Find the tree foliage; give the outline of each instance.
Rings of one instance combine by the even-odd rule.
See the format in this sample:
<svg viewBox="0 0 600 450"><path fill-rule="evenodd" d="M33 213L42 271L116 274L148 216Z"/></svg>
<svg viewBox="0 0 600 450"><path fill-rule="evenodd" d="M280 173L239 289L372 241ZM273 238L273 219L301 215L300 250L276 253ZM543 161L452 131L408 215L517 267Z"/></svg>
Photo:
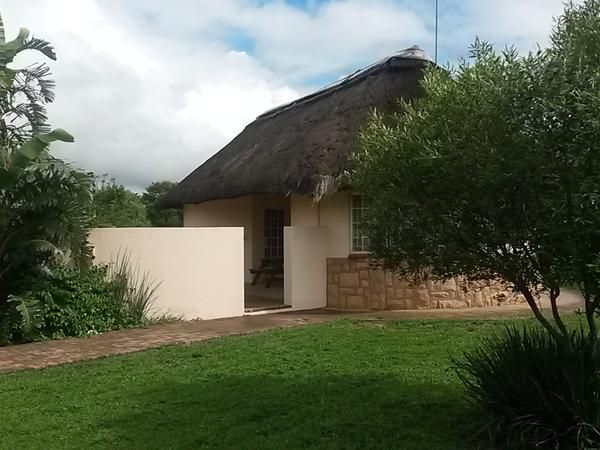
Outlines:
<svg viewBox="0 0 600 450"><path fill-rule="evenodd" d="M182 209L164 209L159 206L159 200L177 184L170 181L157 181L150 184L142 195L142 200L145 205L148 219L153 227L179 227L183 225L183 213Z"/></svg>
<svg viewBox="0 0 600 450"><path fill-rule="evenodd" d="M556 338L567 333L556 308L561 285L578 284L586 298L587 313L592 335L596 335L593 315L600 303L599 269L600 243L600 122L597 114L600 109L600 10L599 1L588 1L579 6L569 5L553 30L551 47L522 57L512 48L498 54L488 43L476 41L471 50L471 62L461 62L456 69L428 68L422 82L424 96L411 103L402 102L396 113L389 115L375 114L361 136L361 148L350 174L353 185L365 194L370 205L365 226L373 254L388 268L418 276L426 273L440 279L461 276L476 280L498 279L508 283L525 297L539 319ZM540 290L549 293L553 308L554 323L545 319L535 303Z"/></svg>
<svg viewBox="0 0 600 450"><path fill-rule="evenodd" d="M143 227L150 226L150 222L146 214L146 209L144 204L140 195L130 191L123 186L117 183L112 179L101 178L96 184L93 197L94 213L94 226L101 227Z"/></svg>
<svg viewBox="0 0 600 450"><path fill-rule="evenodd" d="M103 177L98 180L94 193L94 226L101 227L174 227L182 226L183 216L181 209L162 209L159 205L160 198L176 184L169 181L160 181L151 183L141 195L131 191L114 180Z"/></svg>

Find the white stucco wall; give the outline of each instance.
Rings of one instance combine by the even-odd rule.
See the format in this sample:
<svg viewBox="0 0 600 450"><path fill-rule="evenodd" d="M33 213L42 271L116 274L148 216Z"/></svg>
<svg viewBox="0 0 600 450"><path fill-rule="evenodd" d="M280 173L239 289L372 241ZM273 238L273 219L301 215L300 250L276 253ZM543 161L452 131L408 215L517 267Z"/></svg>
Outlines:
<svg viewBox="0 0 600 450"><path fill-rule="evenodd" d="M252 278L249 269L253 267L254 263L255 250L253 245L254 229L253 202L252 196L238 197L240 198L218 200L210 201L198 204L186 204L183 209L184 223L184 227L243 227L244 255L244 276L245 282L250 282Z"/></svg>
<svg viewBox="0 0 600 450"><path fill-rule="evenodd" d="M295 309L311 309L325 307L327 302L326 296L327 274L326 262L328 243L331 237L329 230L325 227L313 226L293 226L284 228L284 301Z"/></svg>
<svg viewBox="0 0 600 450"><path fill-rule="evenodd" d="M291 209L291 226L318 226L319 222L320 206L314 202L312 198L293 194L290 199Z"/></svg>
<svg viewBox="0 0 600 450"><path fill-rule="evenodd" d="M148 272L153 278L161 283L157 292L157 298L152 311L155 315L168 314L187 319L208 319L239 316L244 314L244 263L243 228L219 227L221 228L105 228L92 230L90 238L96 260L101 263L111 263L119 253L129 252L131 262L137 264L141 272Z"/></svg>
<svg viewBox="0 0 600 450"><path fill-rule="evenodd" d="M291 226L319 226L327 228L329 232L329 236L327 244L327 257L347 257L350 252L350 192L346 191L342 191L323 198L319 203L315 204L311 198L297 195L292 195L291 200Z"/></svg>
<svg viewBox="0 0 600 450"><path fill-rule="evenodd" d="M290 224L290 203L289 198L275 195L262 194L251 196L245 196L233 199L216 200L195 204L184 204L184 227L219 227L228 226L244 228L244 245L245 257L244 272L245 282L251 282L252 277L249 268L258 268L264 255L264 210L268 208L275 209L284 209L286 224Z"/></svg>

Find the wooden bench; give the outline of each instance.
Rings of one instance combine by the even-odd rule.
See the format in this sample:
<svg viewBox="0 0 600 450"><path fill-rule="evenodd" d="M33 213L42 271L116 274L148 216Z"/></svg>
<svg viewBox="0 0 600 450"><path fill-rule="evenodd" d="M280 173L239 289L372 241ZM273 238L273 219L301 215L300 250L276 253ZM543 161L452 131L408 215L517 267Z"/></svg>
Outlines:
<svg viewBox="0 0 600 450"><path fill-rule="evenodd" d="M283 275L283 258L263 258L260 267L257 269L249 269L250 273L254 275L251 284L255 286L259 279L262 274L268 275L267 281L265 286L269 288L277 275Z"/></svg>

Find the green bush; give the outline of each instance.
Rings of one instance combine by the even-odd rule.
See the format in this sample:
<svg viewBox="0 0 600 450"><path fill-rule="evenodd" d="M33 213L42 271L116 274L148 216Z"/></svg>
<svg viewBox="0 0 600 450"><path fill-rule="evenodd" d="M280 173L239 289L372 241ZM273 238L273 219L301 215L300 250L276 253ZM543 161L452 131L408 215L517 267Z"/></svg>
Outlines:
<svg viewBox="0 0 600 450"><path fill-rule="evenodd" d="M9 344L9 343L23 340L24 335L21 316L14 303L15 302L0 302L0 346Z"/></svg>
<svg viewBox="0 0 600 450"><path fill-rule="evenodd" d="M57 335L76 336L81 336L91 333L106 331L118 326L122 323L122 315L121 306L114 301L113 287L106 279L106 267L93 267L83 272L72 268L60 267L56 269L38 285L34 296L44 303L45 308L42 332L52 337Z"/></svg>
<svg viewBox="0 0 600 450"><path fill-rule="evenodd" d="M537 328L516 329L508 328L504 336L491 337L483 341L480 347L465 354L464 359L455 363L457 371L466 388L469 399L481 412L481 432L489 435L496 448L598 448L600 444L600 359L597 340L591 339L583 330L572 333L564 342L557 342L544 330Z"/></svg>
<svg viewBox="0 0 600 450"><path fill-rule="evenodd" d="M17 297L12 297L0 313L0 344L29 341L39 339L72 336L79 337L121 328L142 325L147 321L148 310L153 300L157 284L150 280L147 274L141 274L130 266L129 260L126 255L119 258L114 264L101 266L92 266L84 270L60 265L47 269L41 274L28 278L20 289L21 294Z"/></svg>
<svg viewBox="0 0 600 450"><path fill-rule="evenodd" d="M66 336L83 336L135 324L127 316L125 309L115 296L116 287L114 283L107 279L108 268L104 266L94 266L84 271L69 267L59 266L48 272L45 276L38 279L31 287L27 296L40 302L42 306L40 331L43 336L51 338Z"/></svg>

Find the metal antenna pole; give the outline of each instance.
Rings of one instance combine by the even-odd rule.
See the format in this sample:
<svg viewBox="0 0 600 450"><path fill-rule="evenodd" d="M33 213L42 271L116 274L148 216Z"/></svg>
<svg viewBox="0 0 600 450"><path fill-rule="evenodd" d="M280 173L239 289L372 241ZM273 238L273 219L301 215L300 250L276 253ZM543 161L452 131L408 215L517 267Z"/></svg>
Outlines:
<svg viewBox="0 0 600 450"><path fill-rule="evenodd" d="M436 65L438 61L438 36L439 14L439 0L435 0L435 40L434 59Z"/></svg>

